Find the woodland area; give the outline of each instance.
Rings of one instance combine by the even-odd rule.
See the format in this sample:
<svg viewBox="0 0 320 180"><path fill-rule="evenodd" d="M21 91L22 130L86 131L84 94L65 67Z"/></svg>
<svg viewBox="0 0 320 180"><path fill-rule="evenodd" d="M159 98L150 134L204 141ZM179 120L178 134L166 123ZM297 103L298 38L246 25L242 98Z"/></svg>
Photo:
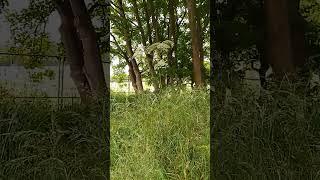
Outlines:
<svg viewBox="0 0 320 180"><path fill-rule="evenodd" d="M211 41L211 108L210 120L211 124L211 166L210 177L214 179L319 179L319 145L320 100L319 91L319 51L320 3L315 0L231 0L229 1L214 1L211 11L211 31L213 35ZM258 79L258 86L254 89L249 90L242 82L246 81L251 84ZM248 71L254 71L258 74L252 79L246 79ZM258 95L253 94L252 90L259 91ZM259 62L258 68L255 62Z"/></svg>
<svg viewBox="0 0 320 180"><path fill-rule="evenodd" d="M1 87L0 92L0 179L115 179L230 179L319 179L320 165L319 133L320 127L319 59L320 49L320 3L316 0L221 0L217 1L203 0L115 0L111 2L103 0L30 0L28 6L20 11L11 11L7 9L11 1L0 0L0 9L9 23L12 43L6 50L13 53L40 54L58 54L65 57L70 66L71 76L80 96L81 104L58 106L46 100L16 100L8 89ZM51 41L46 29L48 18L53 13L57 13L61 24L59 31L61 38L58 43ZM110 78L120 82L129 79L136 94L112 92L108 86ZM23 57L24 68L43 67L46 57ZM245 81L254 82L246 77L248 71L256 71L259 86L255 89L249 89ZM103 61L115 63L113 77L104 77ZM106 98L110 101L110 107L101 109L91 104ZM144 81L153 86L154 92L147 92ZM38 76L50 76L50 73L43 73ZM110 115L110 119L103 121L106 115ZM259 91L258 97L251 91ZM210 98L207 88L210 84Z"/></svg>
<svg viewBox="0 0 320 180"><path fill-rule="evenodd" d="M77 89L83 103L86 104L92 102L93 99L103 99L108 91L107 86L106 78L103 73L102 60L109 61L108 57L109 41L108 32L109 34L109 20L107 15L110 4L105 1L85 1L41 0L29 1L28 6L20 11L5 9L3 13L10 26L11 38L11 43L5 50L10 53L44 55L51 55L63 57L65 56L68 64L70 65L71 76ZM60 27L56 27L60 34L61 38L61 42L54 42L50 37L47 27L50 15L57 12L61 23ZM22 63L26 69L42 68L46 62L47 57L23 57ZM8 1L4 0L0 2L3 8L11 4ZM51 73L39 73L40 76L48 77Z"/></svg>
<svg viewBox="0 0 320 180"><path fill-rule="evenodd" d="M245 1L230 1L216 2L212 7L212 31L214 35L212 45L212 63L211 72L215 78L212 82L220 78L225 86L229 88L233 87L240 82L238 78L246 69L236 72L236 67L240 62L244 61L252 67L249 68L258 70L262 87L266 89L266 73L269 68L272 68L273 76L273 80L282 80L285 76L291 80L298 78L309 78L311 74L306 72L313 72L318 73L319 65L317 58L319 54L319 3L312 0L295 0L291 1L283 0L278 1L268 0L247 0ZM259 61L261 65L257 68L253 67L253 61Z"/></svg>
<svg viewBox="0 0 320 180"><path fill-rule="evenodd" d="M9 6L12 1L0 0L2 13L9 24L12 42L3 50L10 53L23 54L53 54L65 57L71 71L70 75L80 95L81 104L56 104L43 97L36 97L31 100L16 99L11 91L1 86L0 93L0 144L1 148L0 167L0 179L97 179L132 179L188 179L207 178L209 174L209 95L205 88L209 82L209 1L177 0L170 1L140 0L118 0L110 2L103 0L28 0L28 6L19 11L10 10ZM136 93L132 94L112 92L108 86L110 77L105 77L102 62L119 61L115 68L115 79L121 80L129 78ZM58 42L52 41L47 31L48 19L53 14L57 14L60 22L58 29L61 37ZM21 62L26 69L43 68L47 58L40 56L26 57ZM155 92L148 92L143 85L144 80L154 87ZM44 81L51 75L45 70L37 75ZM96 105L106 98L108 103L102 103L102 108ZM184 88L189 85L193 88Z"/></svg>
<svg viewBox="0 0 320 180"><path fill-rule="evenodd" d="M196 1L190 0L186 1L176 0L163 1L143 0L117 0L112 2L111 19L111 46L111 57L117 57L120 61L115 68L119 81L123 76L123 67L128 66L130 80L136 93L143 92L143 79L146 79L153 87L156 93L162 88L186 84L191 84L191 86L204 87L209 81L209 0L201 1Z"/></svg>

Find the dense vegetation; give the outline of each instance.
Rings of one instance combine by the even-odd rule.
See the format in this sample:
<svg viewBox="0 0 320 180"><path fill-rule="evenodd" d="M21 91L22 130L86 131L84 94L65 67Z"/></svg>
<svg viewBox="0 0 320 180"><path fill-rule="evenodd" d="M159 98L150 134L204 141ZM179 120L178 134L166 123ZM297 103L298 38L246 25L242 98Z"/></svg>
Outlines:
<svg viewBox="0 0 320 180"><path fill-rule="evenodd" d="M318 125L320 121L319 114L319 83L315 86L311 86L310 81L313 73L319 74L319 33L319 2L312 0L291 1L281 0L248 0L242 1L232 0L230 1L216 2L213 8L213 24L215 35L212 59L212 85L211 118L212 127L211 148L212 160L211 177L218 179L318 179L320 167L318 157L320 152L318 148L319 140ZM247 87L242 86L242 80L247 70L254 70L260 73L256 78L260 79L261 87L255 88L260 93L260 97L251 94ZM274 74L267 77L266 72L270 66ZM253 63L258 61L262 64L260 68L253 67ZM239 63L247 64L239 71L237 71ZM231 90L230 94L226 95L227 90Z"/></svg>
<svg viewBox="0 0 320 180"><path fill-rule="evenodd" d="M320 161L319 156L320 152L319 145L319 125L320 119L319 112L320 104L320 99L319 91L310 92L305 86L305 84L294 84L284 83L280 86L274 83L272 86L273 90L266 91L260 99L255 99L253 95L244 89L240 90L236 97L230 98L227 104L223 106L218 106L214 108L215 115L212 116L214 137L214 141L211 142L214 168L212 170L213 177L217 179L279 179L319 179Z"/></svg>
<svg viewBox="0 0 320 180"><path fill-rule="evenodd" d="M111 158L112 164L111 173L112 179L195 179L200 178L207 179L209 172L209 101L207 93L201 91L197 92L174 90L167 90L160 95L144 94L137 97L120 94L113 94L111 105ZM5 179L11 178L20 179L80 179L106 179L105 164L104 157L106 148L100 133L106 131L101 129L101 125L97 116L92 113L92 109L88 109L81 106L67 106L56 112L54 107L46 102L37 101L27 102L13 102L4 92L1 96L0 107L1 134L0 143L1 147L0 172L1 177Z"/></svg>
<svg viewBox="0 0 320 180"><path fill-rule="evenodd" d="M98 91L98 85L105 81L100 66L102 57L110 51L115 75L111 78L119 82L129 78L136 93L132 95L114 93L111 98L111 178L119 179L208 179L210 169L212 178L221 179L319 179L320 169L319 131L320 127L319 102L319 86L311 87L309 81L313 73L319 74L319 40L320 20L319 11L320 3L315 0L275 0L213 1L212 24L209 20L209 1L183 0L116 0L109 4L105 4L101 1L94 1L86 6L84 1L68 0L34 0L28 8L20 12L6 12L6 17L10 23L13 39L13 47L8 47L9 51L45 54L51 52L65 54L74 71L74 80L77 85L82 100ZM106 163L102 149L106 149L103 133L107 129L102 129L94 107L74 106L66 106L58 111L48 102L16 102L2 94L0 101L0 145L1 149L0 172L3 178L14 177L21 179L44 177L51 179L65 178L106 179ZM51 42L45 29L48 16L58 9L62 23L61 29L62 45ZM261 87L255 89L260 92L260 97L254 96L242 82L247 69L259 71ZM208 92L204 90L176 88L188 84L199 87L206 85L211 80L211 101L210 106ZM41 67L43 58L26 58L24 66L29 67ZM211 79L209 77L209 26L214 34L211 43ZM155 93L146 93L142 83L144 79L155 88ZM105 19L106 10L110 11L111 27L111 49L109 45L109 25ZM82 28L88 30L90 41L86 41L81 32ZM100 19L102 26L96 27L89 19ZM270 78L265 75L270 66L275 76ZM253 68L253 62L261 62L261 68ZM6 7L7 1L0 0L1 9ZM236 70L241 62L246 65L240 71ZM77 5L82 7L84 13L80 16ZM209 110L211 105L211 126L209 126ZM209 170L209 156L213 165ZM209 153L209 142L211 146L211 157ZM211 127L211 142L209 140Z"/></svg>

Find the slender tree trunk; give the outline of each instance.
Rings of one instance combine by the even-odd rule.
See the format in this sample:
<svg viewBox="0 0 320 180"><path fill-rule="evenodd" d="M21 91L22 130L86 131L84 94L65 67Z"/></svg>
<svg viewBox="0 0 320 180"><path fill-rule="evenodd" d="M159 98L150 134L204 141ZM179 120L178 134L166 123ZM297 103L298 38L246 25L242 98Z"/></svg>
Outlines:
<svg viewBox="0 0 320 180"><path fill-rule="evenodd" d="M153 58L152 54L147 53L147 40L143 27L139 13L138 6L136 1L132 1L133 3L133 10L138 24L138 28L140 32L143 46L144 48L145 54L152 80L153 84L153 85L155 92L159 91L159 85L156 79L156 72L154 68L153 62Z"/></svg>
<svg viewBox="0 0 320 180"><path fill-rule="evenodd" d="M150 22L151 18L150 13L150 8L148 3L144 0L143 1L143 2L145 13L145 20L147 23L147 32L149 44L152 44L153 43L152 36L151 26Z"/></svg>
<svg viewBox="0 0 320 180"><path fill-rule="evenodd" d="M171 71L170 72L168 82L169 85L172 85L174 81L176 68L177 66L176 57L172 55L176 52L177 39L176 38L176 20L177 22L176 13L176 0L169 0L168 6L169 12L169 39L173 41L174 43L174 44L173 48L169 50L168 55L168 64Z"/></svg>
<svg viewBox="0 0 320 180"><path fill-rule="evenodd" d="M139 92L137 87L136 76L134 72L132 63L131 62L129 57L128 56L127 51L123 50L122 49L118 43L115 37L111 33L111 36L113 36L115 42L114 43L117 47L119 51L120 51L122 55L121 56L125 59L127 64L129 68L128 73L129 71L129 76L134 90L137 95Z"/></svg>
<svg viewBox="0 0 320 180"><path fill-rule="evenodd" d="M136 77L134 72L132 63L130 62L128 56L126 60L126 61L129 68L128 73L129 71L129 75L132 86L136 94L140 93L139 92L138 87L137 89Z"/></svg>
<svg viewBox="0 0 320 180"><path fill-rule="evenodd" d="M204 54L203 43L204 39L203 34L202 22L202 18L200 17L200 13L197 8L196 11L196 15L197 27L199 28L197 28L200 39L198 43L199 43L198 46L200 50L201 69L202 70L201 72L203 84L205 85L205 83L206 83L204 79L205 75L204 58Z"/></svg>
<svg viewBox="0 0 320 180"><path fill-rule="evenodd" d="M129 62L131 63L133 72L134 72L135 76L135 80L137 87L138 93L143 92L143 87L141 73L139 69L138 65L135 59L136 58L133 58L134 53L132 49L132 45L129 28L126 17L124 11L123 4L122 0L119 0L118 3L119 8L120 12L120 15L124 21L127 25L125 29L124 27L124 31L123 35L126 43L127 53L129 58ZM130 69L130 65L129 64L129 67Z"/></svg>
<svg viewBox="0 0 320 180"><path fill-rule="evenodd" d="M91 19L87 10L84 0L69 0L71 5L72 11L75 17L75 26L82 42L85 72L89 81L90 86L94 97L98 98L98 99L105 96L107 92L107 88L100 54L99 49L97 42L98 41L96 33L92 24Z"/></svg>
<svg viewBox="0 0 320 180"><path fill-rule="evenodd" d="M203 86L202 69L201 53L201 49L199 46L201 39L200 34L197 32L201 32L199 30L198 24L196 20L196 15L197 17L196 10L196 4L195 0L187 0L187 4L189 19L189 24L191 32L192 42L192 53L193 71L193 75L194 81L196 86L199 87Z"/></svg>
<svg viewBox="0 0 320 180"><path fill-rule="evenodd" d="M142 80L141 73L139 69L138 65L135 59L136 58L131 58L133 57L133 53L132 56L130 52L130 61L132 64L133 70L136 78L136 82L137 88L139 93L143 92L144 88L143 90L143 85Z"/></svg>
<svg viewBox="0 0 320 180"><path fill-rule="evenodd" d="M76 30L73 24L74 18L69 1L65 1L57 6L58 10L62 23L59 29L61 35L61 39L66 51L67 62L70 64L70 70L71 74L70 75L74 82L76 86L81 99L81 103L88 103L91 96L91 89L87 78L83 70L84 66L84 62L82 48L82 44L77 35Z"/></svg>
<svg viewBox="0 0 320 180"><path fill-rule="evenodd" d="M154 0L151 0L147 1L151 4L150 5L152 20L152 24L155 34L155 42L160 42L162 39L160 33L160 28L158 16L156 15L157 13L157 9L155 9L154 4Z"/></svg>

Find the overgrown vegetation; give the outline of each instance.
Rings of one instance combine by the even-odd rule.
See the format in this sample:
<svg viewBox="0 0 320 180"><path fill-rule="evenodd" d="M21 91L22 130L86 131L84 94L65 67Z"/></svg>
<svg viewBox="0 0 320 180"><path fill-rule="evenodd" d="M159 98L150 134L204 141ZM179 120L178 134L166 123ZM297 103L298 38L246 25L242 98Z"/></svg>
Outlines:
<svg viewBox="0 0 320 180"><path fill-rule="evenodd" d="M100 125L97 116L90 109L75 105L66 107L59 111L53 111L57 109L47 102L37 100L33 101L14 101L6 96L1 96L0 107L0 144L1 148L0 165L0 179L71 179L104 179L105 174L104 169L106 164L104 160L106 148L100 134L101 132Z"/></svg>
<svg viewBox="0 0 320 180"><path fill-rule="evenodd" d="M209 169L209 102L208 93L200 91L191 91L167 90L157 95L148 93L137 96L133 95L113 94L111 104L111 169L112 179L208 179ZM105 154L101 154L101 150L105 150L104 140L101 136L100 124L96 115L92 113L92 109L85 108L80 106L67 106L56 112L54 107L48 103L41 101L23 102L19 101L15 102L7 97L6 93L1 93L0 110L0 145L1 149L0 168L0 178L31 179L106 179L105 165L104 158Z"/></svg>
<svg viewBox="0 0 320 180"><path fill-rule="evenodd" d="M214 129L214 141L211 142L213 149L212 153L214 166L213 170L214 179L310 179L319 179L320 171L319 127L320 123L320 98L319 91L308 92L305 85L283 83L280 87L278 83L272 85L271 89L258 100L254 99L250 93L243 91L230 99L229 103L222 106L217 106L212 113L215 124Z"/></svg>
<svg viewBox="0 0 320 180"><path fill-rule="evenodd" d="M111 112L112 119L111 132L111 160L112 158L111 177L113 179L208 179L209 175L209 110L209 97L207 92L199 91L187 91L167 90L158 95L152 94L146 94L133 98L133 96L125 99L119 93L113 100Z"/></svg>

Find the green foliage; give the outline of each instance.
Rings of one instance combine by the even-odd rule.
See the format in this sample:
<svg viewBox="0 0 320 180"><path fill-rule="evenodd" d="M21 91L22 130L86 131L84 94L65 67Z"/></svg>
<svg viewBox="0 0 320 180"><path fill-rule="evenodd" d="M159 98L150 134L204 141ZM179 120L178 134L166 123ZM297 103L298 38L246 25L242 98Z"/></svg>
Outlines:
<svg viewBox="0 0 320 180"><path fill-rule="evenodd" d="M166 53L171 49L173 48L174 44L173 42L169 40L166 40L162 42L158 42L151 45L147 48L147 53L151 53L155 51L156 51L160 54L162 54Z"/></svg>
<svg viewBox="0 0 320 180"><path fill-rule="evenodd" d="M128 80L128 75L124 72L123 65L121 64L116 65L118 66L114 66L112 67L114 71L113 71L114 73L112 77L112 80L118 83L123 83L123 82Z"/></svg>
<svg viewBox="0 0 320 180"><path fill-rule="evenodd" d="M320 53L319 49L320 49L320 23L319 13L320 8L320 4L318 1L314 0L302 0L301 3L301 12L307 22L307 27L306 38L308 39L309 51L309 55L313 55L318 54Z"/></svg>
<svg viewBox="0 0 320 180"><path fill-rule="evenodd" d="M6 5L7 7L9 3L8 4L8 0L0 0L0 12L1 14L3 9Z"/></svg>
<svg viewBox="0 0 320 180"><path fill-rule="evenodd" d="M0 140L0 144L2 148L0 160L0 179L46 179L50 180L59 179L105 179L106 173L106 165L104 160L106 149L105 142L100 133L101 127L97 120L97 116L92 109L80 106L67 106L59 111L55 111L56 107L54 107L55 102L51 102L49 98L44 101L36 100L32 102L21 100L15 100L2 95L0 98L0 132L1 136ZM106 131L106 128L101 131Z"/></svg>
<svg viewBox="0 0 320 180"><path fill-rule="evenodd" d="M33 82L39 82L43 80L44 80L45 77L47 77L51 80L53 80L53 79L55 76L54 71L47 69L42 72L34 72L32 73L30 78L31 78Z"/></svg>
<svg viewBox="0 0 320 180"><path fill-rule="evenodd" d="M265 92L259 100L255 100L250 92L245 89L237 89L238 93L230 98L229 103L223 106L215 104L211 114L215 123L214 130L214 138L210 145L214 148L212 154L214 179L318 179L319 175L320 149L318 148L319 136L319 120L320 95L318 90L312 95L305 92L305 84L296 84L281 83L273 85L272 90Z"/></svg>
<svg viewBox="0 0 320 180"><path fill-rule="evenodd" d="M209 179L209 125L209 97L207 92L203 91L188 91L176 88L178 90L169 89L157 95L149 93L138 96L126 96L122 94L116 94L112 95L111 110L112 114L111 127L111 157L112 161L111 172L111 179L123 179L127 178L134 179Z"/></svg>
<svg viewBox="0 0 320 180"><path fill-rule="evenodd" d="M138 0L140 1L136 1L143 29L147 42L146 52L154 55L154 59L153 63L155 67L157 79L160 79L161 76L166 76L173 75L183 82L192 80L190 79L192 72L192 64L191 59L192 55L191 42L186 5L184 1L175 1L177 4L177 20L178 30L176 34L177 45L174 48L174 39L168 39L168 30L169 24L168 19L169 15L168 8L168 1L161 0L156 2L147 0L147 1ZM119 58L122 61L124 61L123 52L127 51L124 40L124 30L129 30L132 43L133 50L136 51L142 46L142 36L137 25L137 20L133 11L133 0L123 0L123 2L126 19L120 17L119 12L118 1L115 2L111 12L111 30L122 50L123 51L115 50L111 53ZM200 16L203 33L202 32L204 43L209 44L209 0L204 1L197 1L198 8L198 12ZM148 63L143 56L139 61L139 66L142 71L143 76L148 82L152 82L151 75ZM176 67L170 67L167 56L168 51L173 48L174 53L174 57L176 61ZM157 27L152 23L153 19L149 17L147 19L146 8L147 6L149 15L150 16L154 14L159 27ZM209 47L204 47L204 55L209 56ZM150 32L148 29L147 24L148 20L150 24ZM114 43L112 43L113 49L118 49ZM156 36L156 32L158 32L159 38L157 42ZM151 1L154 6L152 10ZM152 42L149 40L151 36Z"/></svg>

